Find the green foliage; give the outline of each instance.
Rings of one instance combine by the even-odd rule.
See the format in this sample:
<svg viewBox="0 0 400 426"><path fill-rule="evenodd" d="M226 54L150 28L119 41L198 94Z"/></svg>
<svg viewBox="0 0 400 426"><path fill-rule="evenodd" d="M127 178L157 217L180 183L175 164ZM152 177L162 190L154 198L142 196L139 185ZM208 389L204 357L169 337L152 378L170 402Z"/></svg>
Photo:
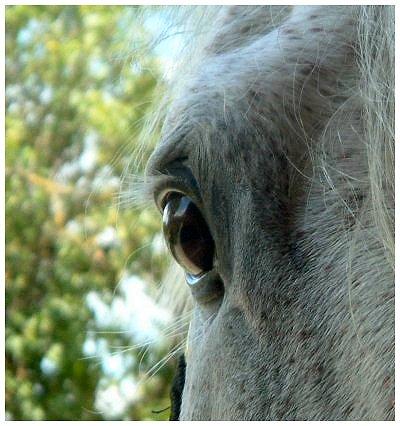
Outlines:
<svg viewBox="0 0 400 426"><path fill-rule="evenodd" d="M141 369L149 368L166 352L164 347L151 348L145 355L137 348L123 354L125 365L119 378L108 374L101 358L89 359L84 348L90 338L97 348L132 345L132 337L124 334L87 334L100 326L87 302L87 294L95 294L109 307L119 296L117 285L123 276L136 275L154 284L162 276L165 261L162 254L152 254L151 247L160 222L153 213L118 209L113 197L119 188L121 175L137 142L138 130L149 105L157 79L157 59L149 55L141 58L141 67L137 66L129 51L129 39L144 44L147 36L139 17L141 8L116 6L7 6L6 11L6 405L8 416L16 420L93 420L111 417L95 405L96 392L129 377L137 381L137 367L141 358ZM171 369L168 365L161 374L141 384L139 395L118 418L143 419L166 419L170 413L152 414L152 410L168 407L168 383L171 378ZM104 242L100 237L106 229L114 232L112 241ZM118 325L106 325L117 332Z"/></svg>

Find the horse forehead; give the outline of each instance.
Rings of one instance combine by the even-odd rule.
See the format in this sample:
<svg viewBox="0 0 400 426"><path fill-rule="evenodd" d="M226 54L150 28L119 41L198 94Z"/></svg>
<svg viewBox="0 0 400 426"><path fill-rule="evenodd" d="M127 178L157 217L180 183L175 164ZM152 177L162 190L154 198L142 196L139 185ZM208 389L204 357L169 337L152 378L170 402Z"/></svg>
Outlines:
<svg viewBox="0 0 400 426"><path fill-rule="evenodd" d="M184 140L187 146L218 139L219 133L233 132L246 126L249 114L259 102L267 104L268 110L255 111L260 114L267 113L271 108L276 114L285 97L290 97L291 93L285 93L296 83L296 79L304 78L301 73L310 73L314 66L323 68L331 64L323 64L324 56L319 53L320 49L326 57L328 51L335 51L341 45L347 43L345 35L336 33L348 31L348 22L344 19L353 13L351 8L323 8L315 6L296 6L288 17L241 47L218 55L205 55L199 67L191 72L187 77L182 76L183 82L179 84L179 95L173 102L165 126L168 136L155 155L175 151L179 144L175 136L170 136L186 127L187 132L196 127L201 136ZM332 32L338 37L338 44L332 43ZM205 137L204 131L214 133L216 137ZM218 145L226 145L223 140L219 140ZM306 94L302 92L302 97L306 99Z"/></svg>
<svg viewBox="0 0 400 426"><path fill-rule="evenodd" d="M266 34L260 34L259 38L233 52L204 58L201 69L191 74L191 80L184 83L179 97L172 103L169 115L164 128L164 136L149 161L147 170L150 174L161 169L163 165L178 158L189 157L194 168L202 158L207 158L201 174L207 171L208 176L216 174L238 173L238 165L244 156L248 158L256 156L257 145L251 143L252 139L250 121L252 116L253 123L268 127L268 137L278 139L283 126L272 122L282 115L279 109L284 99L289 80L293 79L296 72L298 50L294 44L299 43L302 47L307 37L312 37L313 43L318 45L325 38L321 34L317 42L314 32L304 32L302 36L296 35L296 40L291 40L292 34L289 27L301 27L309 17L313 29L318 21L336 14L343 18L342 8L321 10L317 7L294 7L290 16ZM216 169L218 158L226 166L224 170ZM240 168L242 173L253 174L253 168ZM290 53L294 57L287 64L283 57ZM306 94L302 93L302 103L306 102ZM285 42L291 46L290 51L285 48ZM337 25L324 22L326 27Z"/></svg>

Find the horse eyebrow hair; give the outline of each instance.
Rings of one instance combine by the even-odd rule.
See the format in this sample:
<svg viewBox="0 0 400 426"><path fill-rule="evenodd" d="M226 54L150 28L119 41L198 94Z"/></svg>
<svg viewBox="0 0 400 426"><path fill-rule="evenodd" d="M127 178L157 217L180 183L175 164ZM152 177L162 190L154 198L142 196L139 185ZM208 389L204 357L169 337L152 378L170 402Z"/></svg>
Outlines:
<svg viewBox="0 0 400 426"><path fill-rule="evenodd" d="M163 163L161 161L161 166L157 169L155 170L159 173L161 173L167 175L171 175L170 171L175 170L188 169L190 174L192 174L190 170L185 164L189 158L188 156L180 156L168 161L169 162ZM150 173L151 177L152 173Z"/></svg>
<svg viewBox="0 0 400 426"><path fill-rule="evenodd" d="M186 164L189 157L181 157L169 162L163 166L162 171L165 175L172 176L182 177L187 180L188 180L191 185L197 187L197 182L193 174L192 169Z"/></svg>
<svg viewBox="0 0 400 426"><path fill-rule="evenodd" d="M189 158L186 156L178 156L164 163L163 158L169 158L168 145L164 144L163 149L166 156L162 155L149 167L149 162L147 165L147 172L143 175L136 167L136 172L129 172L126 170L123 176L119 191L115 199L116 206L123 208L127 208L142 209L154 207L155 204L154 195L155 190L169 173L162 173L166 166L178 161L184 161ZM184 137L184 135L177 139L179 143Z"/></svg>
<svg viewBox="0 0 400 426"><path fill-rule="evenodd" d="M121 186L120 190L116 199L116 203L119 207L126 208L143 209L151 207L154 207L154 190L160 183L160 181L165 179L165 175L161 174L157 174L145 176L138 174L130 173L132 174L125 174Z"/></svg>
<svg viewBox="0 0 400 426"><path fill-rule="evenodd" d="M165 164L158 170L154 170L145 176L134 174L125 175L122 186L119 192L117 203L120 207L129 208L144 208L154 206L154 195L158 188L164 184L167 178L179 178L189 187L193 190L196 195L200 198L200 191L199 186L190 168L182 161L186 161L189 157L179 157Z"/></svg>
<svg viewBox="0 0 400 426"><path fill-rule="evenodd" d="M188 129L174 129L176 130L161 140L156 150L150 158L147 164L145 174L148 176L155 175L161 172L161 174L170 163L179 162L184 162L189 159L187 148L185 144L185 139L189 133Z"/></svg>

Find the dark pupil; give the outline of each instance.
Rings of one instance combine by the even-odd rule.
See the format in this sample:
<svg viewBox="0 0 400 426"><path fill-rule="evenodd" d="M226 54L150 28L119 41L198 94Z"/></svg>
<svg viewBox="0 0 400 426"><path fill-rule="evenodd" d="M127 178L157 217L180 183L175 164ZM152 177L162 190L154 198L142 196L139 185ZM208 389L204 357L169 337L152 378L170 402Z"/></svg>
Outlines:
<svg viewBox="0 0 400 426"><path fill-rule="evenodd" d="M197 275L212 269L213 265L214 251L214 243L205 220L197 207L188 197L177 193L173 193L169 197L164 209L163 218L163 229L164 235L170 250L177 261L184 269L192 274Z"/></svg>

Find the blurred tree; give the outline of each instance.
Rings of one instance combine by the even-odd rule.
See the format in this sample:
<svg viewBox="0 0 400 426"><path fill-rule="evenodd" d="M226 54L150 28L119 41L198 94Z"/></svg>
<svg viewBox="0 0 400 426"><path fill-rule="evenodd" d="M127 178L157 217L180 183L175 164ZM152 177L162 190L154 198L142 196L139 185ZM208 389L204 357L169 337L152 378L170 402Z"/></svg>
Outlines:
<svg viewBox="0 0 400 426"><path fill-rule="evenodd" d="M91 306L88 295L109 307L119 298L117 285L123 277L139 276L152 283L159 281L164 269L164 255L150 251L157 241L159 222L151 213L119 209L113 198L120 185L120 176L129 163L131 148L137 144L138 126L146 113L157 78L158 63L154 55L143 56L140 63L132 60L130 40L145 44L147 37L138 7L102 6L6 6L6 366L6 410L8 417L17 420L88 420L108 418L166 419L169 413L152 414L152 410L168 407L168 385L172 372L168 365L160 375L147 381L138 393L120 413L103 410L96 399L103 389L125 380L123 389L132 389L124 375L140 362L144 369L149 368L165 353L165 348L158 346L144 353L139 348L121 352L125 364L118 374L109 374L102 360L87 358L88 354L99 355L99 347L125 347L132 344L132 336L122 333L90 334L86 331L99 329L99 317L107 329L117 331L118 325L109 321Z"/></svg>

